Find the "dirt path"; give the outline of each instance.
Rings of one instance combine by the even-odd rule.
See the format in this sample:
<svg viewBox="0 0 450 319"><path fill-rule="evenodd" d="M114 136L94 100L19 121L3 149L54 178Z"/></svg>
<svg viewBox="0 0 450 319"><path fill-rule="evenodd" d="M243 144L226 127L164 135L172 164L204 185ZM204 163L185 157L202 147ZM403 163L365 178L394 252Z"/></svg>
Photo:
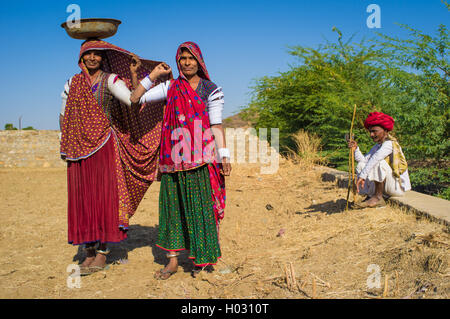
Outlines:
<svg viewBox="0 0 450 319"><path fill-rule="evenodd" d="M77 248L67 244L66 189L66 173L64 169L0 169L0 298L310 298L376 298L380 297L411 298L448 298L450 293L449 252L450 234L444 226L421 219L398 208L391 207L344 212L346 190L320 181L321 168L310 169L287 162L281 165L277 175L260 175L258 166L234 166L232 176L227 181L227 208L220 235L223 256L213 273L203 273L195 279L190 276L191 262L182 254L180 271L166 281L156 281L152 274L166 263L163 252L155 246L158 223L158 198L159 182L152 185L131 222L128 241L115 246L109 258L110 269L81 279L81 288L69 288L67 267L78 262L84 256ZM286 280L286 266L292 267L297 284L296 288L291 287ZM375 269L380 269L380 288L368 287L368 282L377 285Z"/></svg>

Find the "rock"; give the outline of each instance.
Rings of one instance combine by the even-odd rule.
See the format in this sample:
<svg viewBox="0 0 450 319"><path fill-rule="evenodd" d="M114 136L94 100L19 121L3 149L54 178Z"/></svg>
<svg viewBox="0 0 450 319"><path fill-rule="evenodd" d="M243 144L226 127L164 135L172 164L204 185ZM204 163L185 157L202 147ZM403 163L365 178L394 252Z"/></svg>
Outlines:
<svg viewBox="0 0 450 319"><path fill-rule="evenodd" d="M284 235L285 233L285 229L280 229L277 235L277 237L280 237Z"/></svg>
<svg viewBox="0 0 450 319"><path fill-rule="evenodd" d="M267 210L273 210L273 206L272 206L269 204L268 204L265 206Z"/></svg>
<svg viewBox="0 0 450 319"><path fill-rule="evenodd" d="M232 273L232 270L228 269L230 268L225 268L220 270L219 269L219 273L223 274L227 274Z"/></svg>

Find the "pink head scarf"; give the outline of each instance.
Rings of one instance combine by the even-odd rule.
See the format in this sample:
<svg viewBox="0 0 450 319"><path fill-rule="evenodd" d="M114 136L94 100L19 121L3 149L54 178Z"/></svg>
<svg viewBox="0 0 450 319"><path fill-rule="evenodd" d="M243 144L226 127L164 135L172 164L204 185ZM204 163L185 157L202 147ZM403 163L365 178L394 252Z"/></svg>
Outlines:
<svg viewBox="0 0 450 319"><path fill-rule="evenodd" d="M193 169L204 165L208 165L212 191L212 197L216 220L222 219L225 206L225 179L219 172L220 168L216 160L215 140L211 131L207 106L191 86L181 71L179 60L183 48L187 48L196 59L199 65L198 75L204 79L210 80L200 48L194 42L185 42L178 47L176 59L180 76L170 84L167 97L167 102L161 135L160 170L164 173L168 173Z"/></svg>

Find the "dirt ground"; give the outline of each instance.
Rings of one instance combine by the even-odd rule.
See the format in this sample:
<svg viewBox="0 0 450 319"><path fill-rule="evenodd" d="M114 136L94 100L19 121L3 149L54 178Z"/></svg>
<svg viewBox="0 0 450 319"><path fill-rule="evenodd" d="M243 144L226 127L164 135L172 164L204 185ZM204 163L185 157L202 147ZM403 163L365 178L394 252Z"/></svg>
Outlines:
<svg viewBox="0 0 450 319"><path fill-rule="evenodd" d="M277 175L261 175L257 165L234 165L231 177L227 179L227 209L220 230L222 257L212 273L202 272L196 279L190 276L191 264L185 253L181 255L179 271L167 281L157 281L152 275L166 263L165 253L155 246L158 227L158 202L159 182L152 185L131 221L128 241L112 246L112 252L108 257L109 269L80 279L80 288L74 287L75 280L69 276L70 266L83 260L83 252L76 247L67 244L67 200L66 173L64 169L0 169L0 298L337 298L450 298L450 274L449 261L450 239L448 227L416 216L398 207L345 211L346 189L337 188L333 183L321 181L322 167L311 168L286 162L280 165Z"/></svg>

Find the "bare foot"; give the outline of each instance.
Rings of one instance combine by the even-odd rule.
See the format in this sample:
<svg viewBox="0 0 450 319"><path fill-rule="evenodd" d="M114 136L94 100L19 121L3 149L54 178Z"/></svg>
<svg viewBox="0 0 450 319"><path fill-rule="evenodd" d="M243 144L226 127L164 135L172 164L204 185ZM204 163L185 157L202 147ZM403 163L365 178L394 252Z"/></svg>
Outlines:
<svg viewBox="0 0 450 319"><path fill-rule="evenodd" d="M106 256L104 254L98 253L93 261L89 266L92 267L101 267L103 268L106 264Z"/></svg>
<svg viewBox="0 0 450 319"><path fill-rule="evenodd" d="M373 207L377 205L382 198L381 196L381 198L375 196L371 197L367 202L366 200L366 205L369 207Z"/></svg>
<svg viewBox="0 0 450 319"><path fill-rule="evenodd" d="M80 266L81 268L85 268L90 266L95 259L96 258L95 255L91 257L86 257L86 258Z"/></svg>
<svg viewBox="0 0 450 319"><path fill-rule="evenodd" d="M174 262L170 261L168 265L163 269L156 272L155 274L155 278L158 279L166 280L167 279L172 275L177 272L178 266L178 262Z"/></svg>

